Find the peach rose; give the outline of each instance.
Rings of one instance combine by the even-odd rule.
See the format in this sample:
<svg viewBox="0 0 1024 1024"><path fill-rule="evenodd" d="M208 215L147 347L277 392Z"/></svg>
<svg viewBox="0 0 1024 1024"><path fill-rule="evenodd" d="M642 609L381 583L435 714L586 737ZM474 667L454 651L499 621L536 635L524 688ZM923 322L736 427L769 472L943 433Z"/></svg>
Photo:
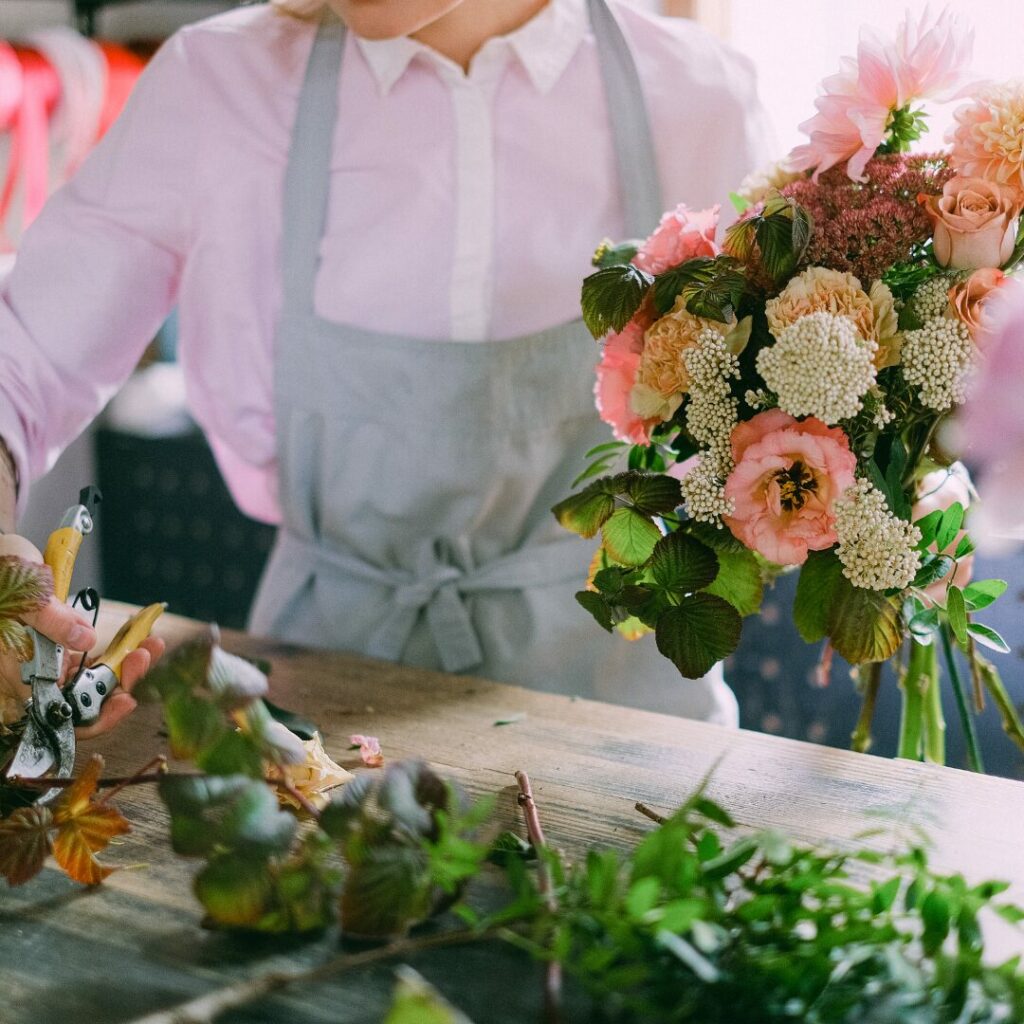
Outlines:
<svg viewBox="0 0 1024 1024"><path fill-rule="evenodd" d="M842 429L829 427L813 417L800 421L776 408L757 415L734 428L731 439L735 467L725 483L725 496L733 502L734 514L723 519L731 531L744 544L778 565L800 565L806 560L809 551L828 549L836 543L834 501L855 482L856 459Z"/></svg>
<svg viewBox="0 0 1024 1024"><path fill-rule="evenodd" d="M996 291L1007 286L1012 280L998 268L987 267L975 271L970 277L951 287L948 293L951 313L968 327L975 342L992 326L991 303Z"/></svg>
<svg viewBox="0 0 1024 1024"><path fill-rule="evenodd" d="M936 510L945 510L957 501L966 509L971 505L971 481L967 469L962 463L956 462L947 469L936 470L926 475L918 484L918 498L912 510L912 521L916 521ZM944 602L947 585L950 581L962 588L970 582L973 570L974 554L959 560L952 581L946 576L926 588L925 592L932 601ZM930 547L930 551L952 556L965 533L961 530L943 552L938 552L934 543Z"/></svg>
<svg viewBox="0 0 1024 1024"><path fill-rule="evenodd" d="M635 316L620 333L609 334L603 345L601 359L596 369L594 392L597 409L603 421L611 425L615 438L633 444L647 444L650 440L650 431L660 420L656 418L645 419L634 411L630 403L630 396L637 379L644 342L645 320Z"/></svg>
<svg viewBox="0 0 1024 1024"><path fill-rule="evenodd" d="M690 259L701 256L714 257L719 251L715 241L719 211L718 205L706 210L694 212L689 211L685 204L680 204L676 209L663 215L658 227L641 246L632 262L638 268L653 275L657 275Z"/></svg>
<svg viewBox="0 0 1024 1024"><path fill-rule="evenodd" d="M957 176L945 184L942 196L919 196L919 201L932 220L934 228L934 252L940 266L961 270L974 270L986 267L999 267L1009 259L1014 247L1022 201L1013 188L981 178Z"/></svg>

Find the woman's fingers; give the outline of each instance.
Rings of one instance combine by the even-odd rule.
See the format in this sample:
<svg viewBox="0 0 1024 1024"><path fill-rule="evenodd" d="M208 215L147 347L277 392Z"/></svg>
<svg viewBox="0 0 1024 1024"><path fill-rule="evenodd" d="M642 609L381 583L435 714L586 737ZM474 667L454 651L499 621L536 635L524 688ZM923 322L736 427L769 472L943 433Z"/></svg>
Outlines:
<svg viewBox="0 0 1024 1024"><path fill-rule="evenodd" d="M112 729L137 707L137 701L126 691L118 689L105 702L99 719L90 726L77 730L77 739L88 739L107 732Z"/></svg>
<svg viewBox="0 0 1024 1024"><path fill-rule="evenodd" d="M146 673L154 662L160 658L166 646L163 640L157 637L149 637L134 651L127 655L122 665L121 687L129 693L136 684Z"/></svg>
<svg viewBox="0 0 1024 1024"><path fill-rule="evenodd" d="M96 633L89 622L68 606L52 597L42 609L23 617L24 623L50 639L72 650L89 650L97 643Z"/></svg>

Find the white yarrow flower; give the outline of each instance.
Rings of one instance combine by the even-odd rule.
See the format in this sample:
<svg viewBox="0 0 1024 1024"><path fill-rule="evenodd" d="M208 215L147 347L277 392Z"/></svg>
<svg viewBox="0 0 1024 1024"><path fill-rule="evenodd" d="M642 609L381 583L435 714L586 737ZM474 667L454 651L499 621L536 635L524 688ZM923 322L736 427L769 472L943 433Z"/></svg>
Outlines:
<svg viewBox="0 0 1024 1024"><path fill-rule="evenodd" d="M775 344L762 350L757 356L757 369L767 385L778 397L778 406L793 416L815 416L829 426L857 415L863 405L862 398L877 381L873 358L878 345L861 336L849 318L825 312L816 312L804 316L779 332Z"/></svg>
<svg viewBox="0 0 1024 1024"><path fill-rule="evenodd" d="M896 517L888 509L884 495L867 480L861 479L834 503L835 528L838 539L837 555L843 567L843 573L855 586L876 591L905 588L912 582L920 568L922 555L914 549L921 539L920 529Z"/></svg>
<svg viewBox="0 0 1024 1024"><path fill-rule="evenodd" d="M944 411L964 402L975 359L975 349L968 326L961 321L941 316L934 316L925 322L921 329L905 332L901 358L903 375L907 383L918 388L918 396L922 404L937 411Z"/></svg>

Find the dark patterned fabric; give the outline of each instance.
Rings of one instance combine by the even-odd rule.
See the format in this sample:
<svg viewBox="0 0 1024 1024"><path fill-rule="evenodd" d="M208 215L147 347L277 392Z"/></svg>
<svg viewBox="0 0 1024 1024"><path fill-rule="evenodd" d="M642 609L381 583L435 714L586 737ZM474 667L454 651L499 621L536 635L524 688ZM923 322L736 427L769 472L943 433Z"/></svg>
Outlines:
<svg viewBox="0 0 1024 1024"><path fill-rule="evenodd" d="M834 660L828 687L820 688L815 681L820 645L808 646L800 639L791 619L796 583L796 573L781 578L766 594L761 614L746 620L739 650L726 662L726 678L738 697L742 727L836 747L847 747L862 704L849 674L849 667L838 655ZM979 618L1000 632L1014 650L1011 654L986 653L997 666L1012 697L1019 706L1024 699L1024 553L996 558L977 558L973 578L1002 578L1012 584L1004 596ZM997 711L990 701L976 723L987 772L1014 778L1024 778L1024 754L1004 735ZM885 672L874 721L872 753L893 757L897 748L901 700L893 675ZM944 674L941 682L947 729L948 764L966 768L962 731L949 683Z"/></svg>

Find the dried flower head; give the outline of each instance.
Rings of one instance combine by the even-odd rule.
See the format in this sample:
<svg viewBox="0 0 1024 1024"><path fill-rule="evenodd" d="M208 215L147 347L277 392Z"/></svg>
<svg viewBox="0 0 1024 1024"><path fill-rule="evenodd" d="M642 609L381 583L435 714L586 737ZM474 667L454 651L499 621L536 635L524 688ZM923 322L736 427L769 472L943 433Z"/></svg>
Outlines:
<svg viewBox="0 0 1024 1024"><path fill-rule="evenodd" d="M873 360L877 345L860 335L853 321L847 317L826 312L816 312L804 316L778 332L776 343L761 350L757 358L757 369L767 385L778 397L779 407L793 416L813 416L830 426L855 416L861 409L863 397L876 382L876 372Z"/></svg>
<svg viewBox="0 0 1024 1024"><path fill-rule="evenodd" d="M837 555L843 567L843 573L855 586L872 590L902 589L910 584L920 568L921 556L915 549L922 537L919 529L893 515L887 507L884 495L868 481L861 479L835 502L835 529L838 540Z"/></svg>
<svg viewBox="0 0 1024 1024"><path fill-rule="evenodd" d="M920 329L906 332L902 352L902 372L907 383L918 388L919 399L924 406L938 411L945 411L965 401L970 377L974 366L976 350L968 326L960 320L939 316L928 319Z"/></svg>
<svg viewBox="0 0 1024 1024"><path fill-rule="evenodd" d="M810 263L852 273L862 281L875 281L894 264L911 258L914 248L931 238L932 228L930 219L917 201L918 194L937 195L953 174L942 154L893 154L873 158L865 167L865 182L853 182L839 166L821 175L817 183L807 178L782 188L782 194L794 199L812 215L815 225L805 258Z"/></svg>

